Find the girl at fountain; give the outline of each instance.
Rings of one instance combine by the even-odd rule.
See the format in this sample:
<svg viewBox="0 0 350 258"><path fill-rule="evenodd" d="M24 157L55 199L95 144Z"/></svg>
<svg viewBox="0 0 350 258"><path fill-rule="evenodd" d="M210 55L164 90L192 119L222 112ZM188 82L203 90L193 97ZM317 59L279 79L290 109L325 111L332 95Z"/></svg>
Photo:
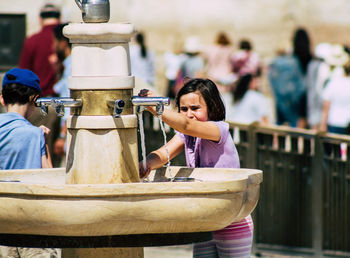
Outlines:
<svg viewBox="0 0 350 258"><path fill-rule="evenodd" d="M192 79L187 81L178 93L176 100L176 104L178 112L173 111L169 109L165 109L162 115L162 120L177 131L174 137L164 146L148 154L146 158L146 167L140 161L140 178L146 177L152 169L159 168L168 162L168 157L171 159L178 155L181 151L185 151L186 160L187 166L192 167L238 168L240 167L238 154L229 131L229 125L224 121L225 117L225 107L215 83L208 79ZM212 241L194 244L193 257L249 257L251 250L253 234L253 223L250 215L239 222L235 222L223 229L214 232ZM139 91L139 96L148 97L152 97L153 93L146 89ZM153 107L146 107L155 116L157 110Z"/></svg>

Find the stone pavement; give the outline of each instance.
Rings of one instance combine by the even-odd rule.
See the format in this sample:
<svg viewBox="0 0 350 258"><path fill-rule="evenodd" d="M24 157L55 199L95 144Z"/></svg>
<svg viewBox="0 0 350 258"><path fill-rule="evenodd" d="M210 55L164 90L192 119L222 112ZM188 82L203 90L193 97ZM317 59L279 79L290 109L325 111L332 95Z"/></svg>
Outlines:
<svg viewBox="0 0 350 258"><path fill-rule="evenodd" d="M177 246L173 246L153 247L145 247L144 250L144 258L192 258L192 245L181 245Z"/></svg>
<svg viewBox="0 0 350 258"><path fill-rule="evenodd" d="M173 246L153 247L145 247L144 250L144 258L192 258L192 245L181 245L177 246ZM250 258L302 258L303 256L288 255L274 254L262 253L262 254L258 256L256 256L252 254Z"/></svg>

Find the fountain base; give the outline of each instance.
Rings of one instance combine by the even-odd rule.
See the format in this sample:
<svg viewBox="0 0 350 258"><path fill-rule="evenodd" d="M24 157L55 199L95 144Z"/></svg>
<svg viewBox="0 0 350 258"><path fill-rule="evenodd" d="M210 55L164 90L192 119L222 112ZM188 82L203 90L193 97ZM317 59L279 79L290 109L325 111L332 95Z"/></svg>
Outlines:
<svg viewBox="0 0 350 258"><path fill-rule="evenodd" d="M1 234L0 235L0 245L19 247L38 248L98 248L121 247L145 247L158 246L179 245L190 244L192 243L208 241L212 239L212 232L198 232L194 233L185 233L163 234L147 234L127 235L105 236L83 237L73 237L38 235Z"/></svg>
<svg viewBox="0 0 350 258"><path fill-rule="evenodd" d="M188 244L210 240L213 236L210 232L221 229L233 222L241 220L253 211L259 198L259 188L262 181L262 171L249 169L230 169L170 167L151 171L148 183L96 184L65 184L66 169L62 168L56 169L8 170L0 171L0 244L10 246L22 247L61 248L66 252L64 257L82 257L86 258L107 257L143 257L143 247ZM179 178L180 182L168 182L170 177ZM184 178L195 179L188 181Z"/></svg>

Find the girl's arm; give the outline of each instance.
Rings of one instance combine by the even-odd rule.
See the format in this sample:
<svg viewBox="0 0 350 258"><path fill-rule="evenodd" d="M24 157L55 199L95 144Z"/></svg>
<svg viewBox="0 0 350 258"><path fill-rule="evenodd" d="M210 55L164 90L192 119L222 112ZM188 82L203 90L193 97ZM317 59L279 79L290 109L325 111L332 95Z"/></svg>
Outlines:
<svg viewBox="0 0 350 258"><path fill-rule="evenodd" d="M143 162L139 163L140 176L141 178L145 177L149 174L151 170L161 167L168 162L168 158L165 146L162 146L162 147L154 151L147 155L146 160L146 168L143 167ZM183 152L184 145L183 141L181 139L178 135L176 135L166 144L169 154L169 156L170 160L177 156L182 150Z"/></svg>
<svg viewBox="0 0 350 258"><path fill-rule="evenodd" d="M221 134L219 129L215 123L208 121L200 121L193 119L191 119L184 115L167 108L165 108L162 116L162 120L171 127L180 132L184 134L188 135L218 142L221 138ZM141 90L138 96L150 97L154 96L152 92L148 90ZM146 109L156 116L156 108L151 106Z"/></svg>
<svg viewBox="0 0 350 258"><path fill-rule="evenodd" d="M186 117L185 115L181 114L169 109L165 109L162 117L163 121L171 127L180 132L184 134L188 135L218 142L221 138L221 134L219 129L215 123L208 121L200 121Z"/></svg>

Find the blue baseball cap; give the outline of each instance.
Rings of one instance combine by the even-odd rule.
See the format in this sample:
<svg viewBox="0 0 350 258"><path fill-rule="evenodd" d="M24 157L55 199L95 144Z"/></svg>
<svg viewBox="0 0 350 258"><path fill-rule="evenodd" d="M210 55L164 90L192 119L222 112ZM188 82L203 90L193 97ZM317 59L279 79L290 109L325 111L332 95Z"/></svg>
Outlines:
<svg viewBox="0 0 350 258"><path fill-rule="evenodd" d="M2 87L3 87L8 84L14 83L24 85L32 88L38 90L41 94L40 82L39 77L33 72L27 69L15 68L13 68L6 73L4 77Z"/></svg>

